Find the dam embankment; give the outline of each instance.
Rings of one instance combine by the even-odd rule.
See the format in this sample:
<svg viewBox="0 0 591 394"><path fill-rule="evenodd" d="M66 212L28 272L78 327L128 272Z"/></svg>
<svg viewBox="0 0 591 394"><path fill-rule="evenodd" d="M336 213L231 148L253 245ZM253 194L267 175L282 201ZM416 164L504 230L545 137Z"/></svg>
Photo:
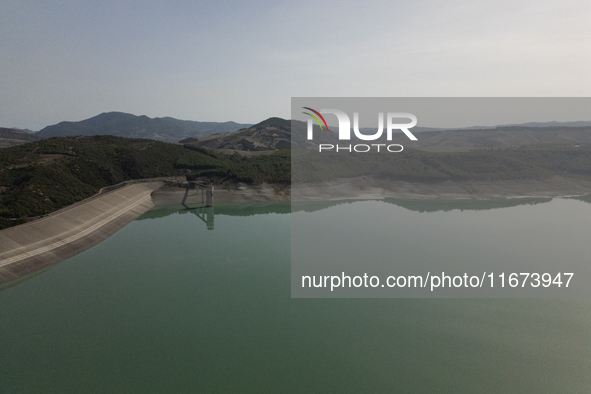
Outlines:
<svg viewBox="0 0 591 394"><path fill-rule="evenodd" d="M154 206L150 195L162 186L164 182L145 182L127 185L106 193L103 193L34 221L0 231L0 284L9 282L60 262L81 252L101 242Z"/></svg>

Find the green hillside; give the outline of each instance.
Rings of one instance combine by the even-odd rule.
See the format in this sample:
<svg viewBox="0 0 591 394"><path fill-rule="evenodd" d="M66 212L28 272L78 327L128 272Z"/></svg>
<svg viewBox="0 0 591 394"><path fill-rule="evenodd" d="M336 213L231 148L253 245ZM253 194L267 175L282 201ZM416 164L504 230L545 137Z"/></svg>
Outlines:
<svg viewBox="0 0 591 394"><path fill-rule="evenodd" d="M217 184L225 184L239 181L249 183L264 182L289 183L289 156L273 155L246 159L239 155L228 156L197 147L188 148L181 145L165 143L151 140L131 139L109 136L87 137L58 137L0 150L0 229L25 222L27 218L46 214L91 196L101 188L128 180L179 175L186 175L192 179L200 177Z"/></svg>

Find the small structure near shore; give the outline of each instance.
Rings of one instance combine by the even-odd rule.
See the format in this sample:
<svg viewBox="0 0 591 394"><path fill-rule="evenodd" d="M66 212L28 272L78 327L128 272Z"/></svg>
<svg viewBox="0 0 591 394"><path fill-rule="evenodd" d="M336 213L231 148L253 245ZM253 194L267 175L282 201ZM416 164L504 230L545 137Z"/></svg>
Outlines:
<svg viewBox="0 0 591 394"><path fill-rule="evenodd" d="M196 180L198 181L167 181L166 184L170 187L175 187L184 188L185 192L181 204L188 210L192 210L195 215L206 224L208 230L214 230L214 213L213 209L214 201L214 187L212 183L205 183L207 182ZM186 203L190 189L197 190L201 190L201 206L194 207L189 207Z"/></svg>
<svg viewBox="0 0 591 394"><path fill-rule="evenodd" d="M213 207L214 201L214 187L212 183L205 183L207 182L196 180L198 181L168 181L165 183L169 186L186 188L185 195L181 204L186 206L185 203L188 193L189 189L197 189L201 190L201 202L203 205L203 207Z"/></svg>

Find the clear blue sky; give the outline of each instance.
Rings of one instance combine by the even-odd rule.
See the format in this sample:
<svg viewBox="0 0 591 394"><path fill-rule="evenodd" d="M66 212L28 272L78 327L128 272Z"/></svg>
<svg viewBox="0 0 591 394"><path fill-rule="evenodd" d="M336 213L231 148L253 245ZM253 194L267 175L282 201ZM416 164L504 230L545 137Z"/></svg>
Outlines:
<svg viewBox="0 0 591 394"><path fill-rule="evenodd" d="M189 120L255 123L271 116L290 118L290 96L591 96L591 2L587 0L547 1L502 0L324 1L165 1L1 0L0 5L0 126L37 129L64 120L82 120L106 111L120 111L153 117L168 116Z"/></svg>

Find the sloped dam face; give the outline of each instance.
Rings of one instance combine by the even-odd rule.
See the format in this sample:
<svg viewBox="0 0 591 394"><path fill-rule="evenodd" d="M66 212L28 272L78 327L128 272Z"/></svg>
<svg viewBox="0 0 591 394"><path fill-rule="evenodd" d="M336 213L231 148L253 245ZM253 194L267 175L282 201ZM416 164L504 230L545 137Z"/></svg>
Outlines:
<svg viewBox="0 0 591 394"><path fill-rule="evenodd" d="M0 231L0 284L9 282L56 264L101 242L154 206L151 197L152 192L162 186L163 182L147 182L127 185L106 193L95 196L32 222Z"/></svg>

